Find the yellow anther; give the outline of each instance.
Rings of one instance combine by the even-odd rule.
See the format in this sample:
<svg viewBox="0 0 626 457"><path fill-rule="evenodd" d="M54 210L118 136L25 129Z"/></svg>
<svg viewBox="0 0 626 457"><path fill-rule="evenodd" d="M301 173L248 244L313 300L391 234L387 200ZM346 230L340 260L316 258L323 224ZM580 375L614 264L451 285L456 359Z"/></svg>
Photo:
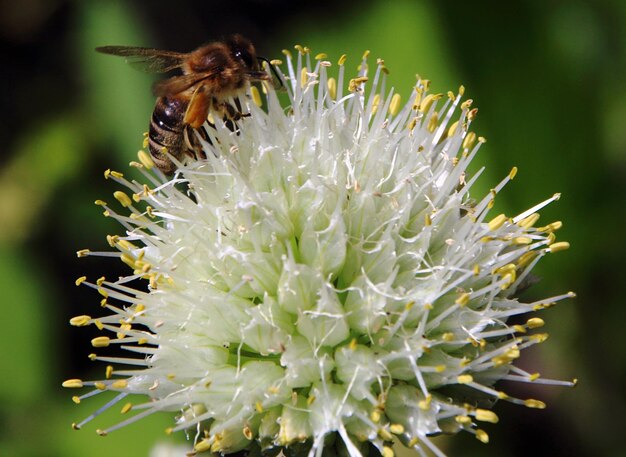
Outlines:
<svg viewBox="0 0 626 457"><path fill-rule="evenodd" d="M81 398L77 396L72 396L72 401L76 404L80 404L81 400Z"/></svg>
<svg viewBox="0 0 626 457"><path fill-rule="evenodd" d="M349 83L349 88L348 88L350 92L356 92L359 88L360 85L368 81L368 77L364 76L360 76L362 77L357 77L350 80Z"/></svg>
<svg viewBox="0 0 626 457"><path fill-rule="evenodd" d="M448 97L450 101L453 101L456 97L454 93L452 91L448 91L447 94Z"/></svg>
<svg viewBox="0 0 626 457"><path fill-rule="evenodd" d="M481 429L477 429L476 431L476 435L475 435L478 440L483 443L486 444L489 442L489 437L487 433L483 430Z"/></svg>
<svg viewBox="0 0 626 457"><path fill-rule="evenodd" d="M108 347L110 343L110 338L105 336L100 336L102 337L97 337L91 340L91 343L93 347L99 348L104 347Z"/></svg>
<svg viewBox="0 0 626 457"><path fill-rule="evenodd" d="M518 267L523 267L530 263L537 255L538 254L534 251L529 251L521 255L517 262Z"/></svg>
<svg viewBox="0 0 626 457"><path fill-rule="evenodd" d="M77 252L77 257L79 258L86 257L91 251L88 249L83 249L78 251Z"/></svg>
<svg viewBox="0 0 626 457"><path fill-rule="evenodd" d="M393 440L393 436L388 430L384 428L380 428L378 431L379 436L385 441L391 441Z"/></svg>
<svg viewBox="0 0 626 457"><path fill-rule="evenodd" d="M87 315L79 315L81 316L76 316L70 319L69 323L71 324L69 325L80 327L88 325L91 319L91 317Z"/></svg>
<svg viewBox="0 0 626 457"><path fill-rule="evenodd" d="M438 125L439 119L438 113L434 111L428 122L427 129L430 133L433 133L436 129Z"/></svg>
<svg viewBox="0 0 626 457"><path fill-rule="evenodd" d="M425 411L430 409L432 399L432 395L428 394L423 400L418 401L418 406L421 410Z"/></svg>
<svg viewBox="0 0 626 457"><path fill-rule="evenodd" d="M461 104L461 108L464 110L469 109L473 103L473 99L467 99Z"/></svg>
<svg viewBox="0 0 626 457"><path fill-rule="evenodd" d="M291 52L289 50L285 49L284 49L280 52L283 52L281 53L287 57L291 58L292 56Z"/></svg>
<svg viewBox="0 0 626 457"><path fill-rule="evenodd" d="M326 53L319 53L315 56L315 60L319 60L326 59L328 57Z"/></svg>
<svg viewBox="0 0 626 457"><path fill-rule="evenodd" d="M473 121L477 116L478 112L478 108L473 108L473 109L469 111L467 115L467 119L470 121Z"/></svg>
<svg viewBox="0 0 626 457"><path fill-rule="evenodd" d="M380 94L376 93L378 94L375 94L372 102L372 114L375 114L377 111L380 104Z"/></svg>
<svg viewBox="0 0 626 457"><path fill-rule="evenodd" d="M485 137L481 136L479 137L478 138L478 142L482 144L482 143L486 143L487 141Z"/></svg>
<svg viewBox="0 0 626 457"><path fill-rule="evenodd" d="M537 328L543 327L545 323L543 319L536 317L532 318L530 318L526 323L527 327L532 329Z"/></svg>
<svg viewBox="0 0 626 457"><path fill-rule="evenodd" d="M345 63L347 59L347 55L346 54L342 54L338 60L338 65L343 66Z"/></svg>
<svg viewBox="0 0 626 457"><path fill-rule="evenodd" d="M459 415L455 416L455 421L460 424L466 426L470 425L472 424L472 420L469 416L465 415Z"/></svg>
<svg viewBox="0 0 626 457"><path fill-rule="evenodd" d="M272 59L271 61L270 59L270 64L274 66L279 66L283 64L283 61L279 59Z"/></svg>
<svg viewBox="0 0 626 457"><path fill-rule="evenodd" d="M534 213L519 221L517 225L523 228L527 229L535 225L535 223L539 220L540 216L538 213Z"/></svg>
<svg viewBox="0 0 626 457"><path fill-rule="evenodd" d="M551 243L549 250L553 253L569 249L571 243L567 242L557 242L552 244Z"/></svg>
<svg viewBox="0 0 626 457"><path fill-rule="evenodd" d="M537 229L540 231L545 232L552 232L558 230L563 227L563 223L560 221L555 221L543 227Z"/></svg>
<svg viewBox="0 0 626 457"><path fill-rule="evenodd" d="M392 96L391 102L389 108L389 113L393 116L397 115L400 109L401 103L401 98L400 94L397 93Z"/></svg>
<svg viewBox="0 0 626 457"><path fill-rule="evenodd" d="M306 54L308 50L309 49L301 45L297 44L293 47L302 55Z"/></svg>
<svg viewBox="0 0 626 457"><path fill-rule="evenodd" d="M450 342L454 340L454 334L451 332L447 332L443 334L442 333L441 339L446 342Z"/></svg>
<svg viewBox="0 0 626 457"><path fill-rule="evenodd" d="M314 403L314 402L316 399L317 398L313 395L310 395L307 399L306 401L309 406Z"/></svg>
<svg viewBox="0 0 626 457"><path fill-rule="evenodd" d="M547 405L543 402L539 400L533 399L528 399L524 401L525 406L530 407L528 408L545 409Z"/></svg>
<svg viewBox="0 0 626 457"><path fill-rule="evenodd" d="M474 145L476 141L477 137L475 133L473 132L468 132L463 141L462 146L465 149L471 149Z"/></svg>
<svg viewBox="0 0 626 457"><path fill-rule="evenodd" d="M530 336L529 338L538 343L542 343L546 341L549 337L549 334L547 333L542 333L538 334L535 334Z"/></svg>
<svg viewBox="0 0 626 457"><path fill-rule="evenodd" d="M128 387L128 381L125 379L119 379L121 380L117 380L112 383L111 384L111 388L116 389L124 389Z"/></svg>
<svg viewBox="0 0 626 457"><path fill-rule="evenodd" d="M442 364L435 366L435 371L438 373L443 373L446 369L446 365Z"/></svg>
<svg viewBox="0 0 626 457"><path fill-rule="evenodd" d="M253 86L250 87L250 91L252 98L253 102L258 106L262 106L263 102L259 91L257 87Z"/></svg>
<svg viewBox="0 0 626 457"><path fill-rule="evenodd" d="M499 214L499 215L493 218L488 224L488 226L489 230L494 231L500 228L508 219L505 214Z"/></svg>
<svg viewBox="0 0 626 457"><path fill-rule="evenodd" d="M102 331L104 327L104 326L100 320L99 319L95 319L93 322L97 328L98 330Z"/></svg>
<svg viewBox="0 0 626 457"><path fill-rule="evenodd" d="M535 381L540 378L540 373L533 373L529 375L528 379L531 381Z"/></svg>
<svg viewBox="0 0 626 457"><path fill-rule="evenodd" d="M382 449L381 456L384 457L394 457L394 452L392 448L388 446L383 446L383 451Z"/></svg>
<svg viewBox="0 0 626 457"><path fill-rule="evenodd" d="M148 339L144 337L145 338L142 338L138 339L137 344L139 345L143 345L148 343Z"/></svg>
<svg viewBox="0 0 626 457"><path fill-rule="evenodd" d="M390 432L397 435L404 433L404 426L401 424L391 424L389 428Z"/></svg>
<svg viewBox="0 0 626 457"><path fill-rule="evenodd" d="M206 438L194 444L194 451L199 453L204 452L211 450L211 443L208 438L207 440Z"/></svg>
<svg viewBox="0 0 626 457"><path fill-rule="evenodd" d="M119 178L117 179L123 178L124 174L116 171L110 170L109 175L115 178Z"/></svg>
<svg viewBox="0 0 626 457"><path fill-rule="evenodd" d="M521 325L513 325L513 328L516 333L526 333L527 331L526 327L525 327Z"/></svg>
<svg viewBox="0 0 626 457"><path fill-rule="evenodd" d="M110 379L113 373L113 366L109 365L107 365L105 369L105 377L106 379Z"/></svg>
<svg viewBox="0 0 626 457"><path fill-rule="evenodd" d="M120 413L121 411L121 414L125 414L131 410L132 408L132 403L128 402L122 406Z"/></svg>
<svg viewBox="0 0 626 457"><path fill-rule="evenodd" d="M337 82L335 78L331 77L327 81L328 92L331 99L335 100L336 99L337 91Z"/></svg>
<svg viewBox="0 0 626 457"><path fill-rule="evenodd" d="M94 387L98 389L103 391L107 389L107 387L105 383L101 382L95 382L94 385Z"/></svg>
<svg viewBox="0 0 626 457"><path fill-rule="evenodd" d="M493 270L493 274L503 276L510 273L515 272L516 268L515 264L510 263L502 266Z"/></svg>
<svg viewBox="0 0 626 457"><path fill-rule="evenodd" d="M412 132L416 126L418 119L419 118L416 117L412 118L407 127L408 130Z"/></svg>
<svg viewBox="0 0 626 457"><path fill-rule="evenodd" d="M348 348L352 351L354 351L355 350L357 346L357 342L356 338L353 338L350 342L348 346Z"/></svg>
<svg viewBox="0 0 626 457"><path fill-rule="evenodd" d="M153 167L154 167L154 163L150 154L149 154L143 150L139 150L137 154L139 160L144 167L149 170ZM143 147L147 147L147 144L146 146Z"/></svg>
<svg viewBox="0 0 626 457"><path fill-rule="evenodd" d="M516 237L511 240L511 243L515 245L527 245L531 243L532 241L531 237L521 236L520 237Z"/></svg>
<svg viewBox="0 0 626 457"><path fill-rule="evenodd" d="M118 238L116 241L119 248L126 251L131 251L137 249L137 246L133 244L133 243L127 240Z"/></svg>
<svg viewBox="0 0 626 457"><path fill-rule="evenodd" d="M475 264L472 269L474 276L478 276L480 274L481 268L480 270L480 265L476 264Z"/></svg>
<svg viewBox="0 0 626 457"><path fill-rule="evenodd" d="M84 384L82 380L80 379L75 378L73 379L69 379L65 381L62 383L62 387L67 388L82 388Z"/></svg>
<svg viewBox="0 0 626 457"><path fill-rule="evenodd" d="M546 238L545 239L547 245L549 246L553 244L556 240L556 236L553 232L549 232Z"/></svg>
<svg viewBox="0 0 626 457"><path fill-rule="evenodd" d="M465 87L462 85L460 85L458 91L459 95L463 96L465 92Z"/></svg>
<svg viewBox="0 0 626 457"><path fill-rule="evenodd" d="M94 201L94 204L98 206L105 206L108 204L104 201L99 199Z"/></svg>
<svg viewBox="0 0 626 457"><path fill-rule="evenodd" d="M108 294L107 290L106 290L102 288L98 288L97 290L99 294L103 296L105 299L108 298Z"/></svg>
<svg viewBox="0 0 626 457"><path fill-rule="evenodd" d="M457 129L459 124L458 121L454 121L456 122L452 123L447 132L447 136L450 137L452 137L455 133Z"/></svg>
<svg viewBox="0 0 626 457"><path fill-rule="evenodd" d="M460 384L468 384L474 381L472 375L466 374L464 375L459 375L457 378L457 382Z"/></svg>
<svg viewBox="0 0 626 457"><path fill-rule="evenodd" d="M120 256L120 260L129 266L134 269L136 269L135 259L133 256L126 253L124 253Z"/></svg>
<svg viewBox="0 0 626 457"><path fill-rule="evenodd" d="M426 214L424 217L424 222L425 226L431 226L432 224L432 220L429 214Z"/></svg>
<svg viewBox="0 0 626 457"><path fill-rule="evenodd" d="M113 195L120 203L123 207L128 207L132 206L132 201L130 197L125 193L121 191L115 191Z"/></svg>
<svg viewBox="0 0 626 457"><path fill-rule="evenodd" d="M475 410L475 416L476 420L484 422L497 423L498 423L499 419L497 415L492 411L479 408Z"/></svg>
<svg viewBox="0 0 626 457"><path fill-rule="evenodd" d="M97 286L101 286L106 280L107 279L103 276L99 278L96 281Z"/></svg>
<svg viewBox="0 0 626 457"><path fill-rule="evenodd" d="M512 180L514 179L518 171L518 168L513 166L509 174L509 179Z"/></svg>
<svg viewBox="0 0 626 457"><path fill-rule="evenodd" d="M107 436L108 434L109 433L105 430L100 429L96 429L96 433L100 436Z"/></svg>
<svg viewBox="0 0 626 457"><path fill-rule="evenodd" d="M308 71L307 67L303 67L301 70L300 77L300 81L302 89L303 88L305 87L308 80Z"/></svg>
<svg viewBox="0 0 626 457"><path fill-rule="evenodd" d="M425 97L424 98L419 105L419 111L423 113L426 113L434 102L442 98L444 94L438 93L440 94L430 94Z"/></svg>
<svg viewBox="0 0 626 457"><path fill-rule="evenodd" d="M456 304L462 307L468 304L470 300L470 293L462 293L455 301Z"/></svg>
<svg viewBox="0 0 626 457"><path fill-rule="evenodd" d="M97 354L93 353L92 353L88 355L88 357L91 361L95 361L97 358Z"/></svg>
<svg viewBox="0 0 626 457"><path fill-rule="evenodd" d="M372 422L377 423L379 422L381 418L381 414L379 410L377 409L376 409L372 411L370 415L370 420L371 418Z"/></svg>

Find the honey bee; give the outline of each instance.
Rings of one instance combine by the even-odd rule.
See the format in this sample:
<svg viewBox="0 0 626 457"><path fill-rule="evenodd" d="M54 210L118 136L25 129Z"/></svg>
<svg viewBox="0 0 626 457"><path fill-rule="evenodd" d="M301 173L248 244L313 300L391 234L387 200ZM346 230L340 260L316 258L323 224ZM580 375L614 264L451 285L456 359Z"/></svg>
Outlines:
<svg viewBox="0 0 626 457"><path fill-rule="evenodd" d="M244 91L247 83L271 79L260 64L267 59L257 57L255 48L251 42L240 35L234 35L223 41L216 41L200 47L189 53L183 53L149 48L122 46L111 46L97 47L96 51L107 54L126 57L130 63L150 72L163 73L178 69L183 73L155 83L153 91L157 98L150 123L148 135L148 147L156 166L165 174L172 174L176 169L175 163L171 160L170 155L180 161L186 154L193 157L204 157L200 143L192 130L198 130L202 136L201 127L207 119L210 112L216 112L225 119L236 120L245 115L241 113L239 106L234 107L228 102L232 97L236 97Z"/></svg>

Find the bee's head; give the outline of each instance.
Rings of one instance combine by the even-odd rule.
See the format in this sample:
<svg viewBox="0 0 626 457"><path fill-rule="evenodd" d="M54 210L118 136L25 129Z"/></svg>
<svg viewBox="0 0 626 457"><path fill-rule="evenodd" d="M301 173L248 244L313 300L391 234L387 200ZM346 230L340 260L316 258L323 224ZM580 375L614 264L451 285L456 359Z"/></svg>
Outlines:
<svg viewBox="0 0 626 457"><path fill-rule="evenodd" d="M256 55L256 51L252 43L247 39L242 36L237 34L228 38L226 42L230 50L231 56L239 63L248 70L259 70L259 63Z"/></svg>

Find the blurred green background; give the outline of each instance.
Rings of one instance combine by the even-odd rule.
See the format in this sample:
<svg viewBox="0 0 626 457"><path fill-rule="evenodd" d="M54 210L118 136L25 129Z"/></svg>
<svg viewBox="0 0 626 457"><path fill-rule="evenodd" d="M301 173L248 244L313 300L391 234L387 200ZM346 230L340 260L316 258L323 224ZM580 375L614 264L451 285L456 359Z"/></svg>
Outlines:
<svg viewBox="0 0 626 457"><path fill-rule="evenodd" d="M0 456L147 456L154 442L180 439L162 434L172 419L166 412L100 439L93 431L117 421L117 410L76 433L69 426L96 409L97 399L75 406L60 381L70 377L102 377L103 365L89 363L91 331L68 326L70 316L97 313L99 296L72 284L80 275L114 277L125 272L122 262L75 258L76 249L107 249L105 235L122 232L92 203L118 189L101 175L107 167L125 171L140 147L154 101L150 92L151 76L134 71L121 60L94 53L94 46L112 44L141 45L184 51L236 31L251 37L264 57L280 58L280 50L300 42L335 59L345 51L354 67L365 49L386 60L392 84L407 95L416 72L432 80L434 92L454 90L462 83L481 111L474 128L489 140L474 162L488 167L480 182L486 191L517 165L521 172L498 198L499 209L512 216L559 191L562 200L542 211L542 222L565 221L558 239L572 242L571 250L546 258L535 271L543 280L524 295L530 301L574 289L579 296L543 313L551 340L523 355L520 364L549 378L580 380L575 389L521 385L506 386L510 392L547 401L547 410L533 410L501 403L495 407L501 423L485 427L492 441L485 446L468 434L438 441L450 456L626 456L625 411L626 308L620 287L626 282L624 230L626 210L626 1L495 1L379 0L298 2L281 0L199 1L94 1L26 0L0 2L0 41L2 60L0 94L0 287L3 318L0 339Z"/></svg>

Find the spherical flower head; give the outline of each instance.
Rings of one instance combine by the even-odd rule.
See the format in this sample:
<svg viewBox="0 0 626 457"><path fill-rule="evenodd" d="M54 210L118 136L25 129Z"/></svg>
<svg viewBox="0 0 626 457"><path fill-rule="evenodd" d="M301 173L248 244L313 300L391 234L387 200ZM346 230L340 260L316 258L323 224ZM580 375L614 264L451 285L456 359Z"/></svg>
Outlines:
<svg viewBox="0 0 626 457"><path fill-rule="evenodd" d="M423 453L427 449L441 455L428 436L465 430L485 443L489 438L476 422L498 422L489 400L502 399L532 407L544 407L540 400L512 398L494 386L498 380L543 381L513 365L521 350L545 340L546 335L530 332L544 323L538 316L509 325L509 318L543 309L571 293L528 304L517 300L516 292L529 282L531 268L546 254L567 248L567 243L554 241L559 222L536 228L537 211L557 195L515 217L489 214L497 194L515 174L515 169L482 199L471 199L468 192L480 173L470 178L465 171L484 141L470 129L477 112L470 100L462 101L464 89L446 94L429 94L428 81L420 79L406 102L385 86L386 67L380 59L370 72L366 53L355 75L346 68L344 55L336 65L300 46L295 57L285 50L285 63L272 61L281 91L264 82L261 92L254 86L238 101L245 116L233 123L213 115L201 140L206 158L181 162L172 178L161 174L144 151L136 165L145 179L128 181L120 172L106 173L129 190L114 192L121 206L97 202L126 229L122 236L109 236L110 245L133 272L117 280L77 281L98 289L109 315L98 320L85 315L72 319L75 326L93 323L109 334L92 340L96 348L118 343L135 356L126 358L92 355L93 359L109 362L104 379L95 381L66 380L66 387L95 386L93 391L76 400L104 391L118 392L111 405L135 393L148 400L124 405L121 411L137 414L100 433L104 434L157 411L179 412L171 431L195 429L195 453L277 450L320 457L325 448L334 447L340 455L364 456L373 448L388 457L395 438ZM79 255L112 255L84 250Z"/></svg>

